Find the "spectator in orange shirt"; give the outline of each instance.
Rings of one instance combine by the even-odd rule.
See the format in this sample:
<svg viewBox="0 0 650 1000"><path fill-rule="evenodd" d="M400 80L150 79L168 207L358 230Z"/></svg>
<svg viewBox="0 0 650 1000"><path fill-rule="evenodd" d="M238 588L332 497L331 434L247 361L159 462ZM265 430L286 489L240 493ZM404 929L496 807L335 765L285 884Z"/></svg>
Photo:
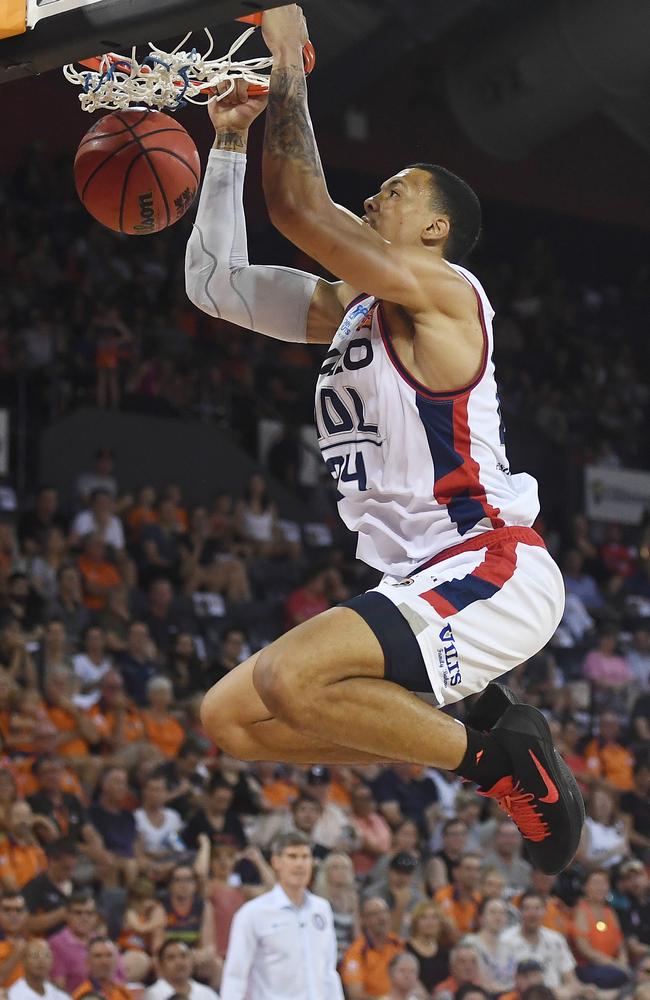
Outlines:
<svg viewBox="0 0 650 1000"><path fill-rule="evenodd" d="M89 716L99 733L104 753L113 754L113 759L130 766L136 762L144 736L144 725L139 714L126 697L122 678L116 670L111 669L102 679L100 685L100 701L90 709Z"/></svg>
<svg viewBox="0 0 650 1000"><path fill-rule="evenodd" d="M619 741L620 724L617 714L605 710L599 717L598 728L599 736L591 740L584 749L584 756L589 774L605 783L616 793L633 789L633 769L634 761L632 755Z"/></svg>
<svg viewBox="0 0 650 1000"><path fill-rule="evenodd" d="M105 545L100 534L91 531L84 539L83 551L77 562L82 578L84 602L87 608L93 611L99 611L104 609L107 595L112 589L119 586L122 582L122 577L115 565L106 558Z"/></svg>
<svg viewBox="0 0 650 1000"><path fill-rule="evenodd" d="M173 686L167 677L158 676L151 679L147 686L147 694L150 708L144 710L142 714L145 734L148 741L158 747L167 758L175 757L185 738L185 731L178 720L168 711L173 699Z"/></svg>
<svg viewBox="0 0 650 1000"><path fill-rule="evenodd" d="M74 675L71 669L62 664L48 671L44 679L45 710L50 720L57 729L57 753L64 758L68 758L73 765L83 763L89 754L90 746L98 745L99 735L92 721L72 700L74 689Z"/></svg>
<svg viewBox="0 0 650 1000"><path fill-rule="evenodd" d="M142 529L150 524L157 523L157 513L155 509L156 499L155 489L149 485L145 485L137 492L135 504L126 516L126 520L131 542L139 541Z"/></svg>
<svg viewBox="0 0 650 1000"><path fill-rule="evenodd" d="M616 912L606 902L611 887L609 875L605 870L597 869L589 874L585 882L583 895L574 908L573 944L578 960L577 976L582 982L593 984L602 989L609 989L626 985L630 975L627 952Z"/></svg>
<svg viewBox="0 0 650 1000"><path fill-rule="evenodd" d="M11 807L8 819L8 836L0 845L0 881L4 890L14 893L47 867L45 855L36 838L33 831L35 817L28 803L19 801ZM40 816L39 821L42 823L47 822Z"/></svg>
<svg viewBox="0 0 650 1000"><path fill-rule="evenodd" d="M27 938L24 933L28 912L23 896L18 893L5 893L0 903L0 931L2 935L0 942L0 988L6 989L23 976L24 971L22 962L27 943Z"/></svg>
<svg viewBox="0 0 650 1000"><path fill-rule="evenodd" d="M88 993L94 993L107 1000L133 1000L133 995L127 987L115 983L115 976L117 968L118 954L116 947L108 937L96 937L88 944L87 955L88 978L76 988L72 994L73 1000L78 1000Z"/></svg>
<svg viewBox="0 0 650 1000"><path fill-rule="evenodd" d="M474 930L476 926L480 896L478 891L481 877L481 860L479 855L467 851L453 869L453 881L451 885L444 886L435 893L434 899L449 922L451 928L455 933L456 939Z"/></svg>
<svg viewBox="0 0 650 1000"><path fill-rule="evenodd" d="M349 1000L364 1000L381 997L389 991L391 986L388 969L392 959L405 950L404 943L390 931L391 916L388 904L379 897L371 897L364 901L361 908L362 933L352 944L345 954L341 968L341 978Z"/></svg>
<svg viewBox="0 0 650 1000"><path fill-rule="evenodd" d="M531 874L530 888L538 893L543 899L546 905L542 926L558 932L564 936L568 936L571 924L571 918L569 910L565 903L558 897L552 894L552 890L555 883L555 876L546 874L534 868ZM519 893L511 901L514 906L519 909L523 893Z"/></svg>

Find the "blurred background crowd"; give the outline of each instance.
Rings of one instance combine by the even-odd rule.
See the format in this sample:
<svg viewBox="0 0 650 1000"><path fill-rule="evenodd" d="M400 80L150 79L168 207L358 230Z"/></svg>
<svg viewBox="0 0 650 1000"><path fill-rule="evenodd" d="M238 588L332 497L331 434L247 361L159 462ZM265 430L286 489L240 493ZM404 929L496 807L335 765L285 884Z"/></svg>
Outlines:
<svg viewBox="0 0 650 1000"><path fill-rule="evenodd" d="M182 261L185 223L149 242L119 240L90 224L70 188L70 160L53 161L36 147L0 181L0 389L10 411L28 413L31 436L80 406L204 421L226 430L244 451L260 459L258 425L269 416L286 428L244 490L233 484L190 505L183 485L163 480L124 485L112 440L98 439L80 462L67 496L40 478L33 458L18 485L10 472L3 485L0 533L0 987L12 1000L48 994L43 983L54 983L64 996L164 1000L174 994L204 1000L217 995L232 917L244 902L274 885L268 851L275 835L295 828L308 835L318 862L313 890L329 899L335 913L341 977L349 1000L428 998L535 1000L650 1000L650 519L633 526L587 520L575 471L585 465L648 468L647 268L632 268L600 283L570 267L558 242L537 233L520 253L492 244L472 264L496 307L497 365L513 464L539 474L544 510L536 526L563 569L567 611L549 646L506 678L519 694L543 710L586 798L588 819L575 863L556 881L530 869L517 830L451 773L409 767L309 769L238 762L219 751L202 732L198 709L203 691L283 631L375 583L377 576L354 560L354 541L341 530L327 481L308 487L300 480L301 448L295 428L311 420L313 385L322 351L256 338L198 313L184 297ZM305 265L267 230L258 233L254 252L262 260ZM294 491L309 512L311 531L283 507L279 485Z"/></svg>

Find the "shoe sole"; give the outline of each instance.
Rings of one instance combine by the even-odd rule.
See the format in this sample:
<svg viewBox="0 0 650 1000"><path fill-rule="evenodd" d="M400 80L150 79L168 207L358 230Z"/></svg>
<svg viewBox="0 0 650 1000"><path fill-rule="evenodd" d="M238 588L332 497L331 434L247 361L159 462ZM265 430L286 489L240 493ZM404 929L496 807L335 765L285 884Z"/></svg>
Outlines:
<svg viewBox="0 0 650 1000"><path fill-rule="evenodd" d="M534 865L549 875L558 874L570 864L574 857L580 841L585 815L584 802L575 778L568 766L554 746L550 729L544 715L534 707L518 703L505 711L510 717L503 728L509 731L537 739L542 745L548 759L548 774L556 786L561 800L568 812L568 841L566 848L567 860L555 865L542 867L536 857L536 847L532 841L525 841L528 855ZM503 716L495 728L499 729Z"/></svg>

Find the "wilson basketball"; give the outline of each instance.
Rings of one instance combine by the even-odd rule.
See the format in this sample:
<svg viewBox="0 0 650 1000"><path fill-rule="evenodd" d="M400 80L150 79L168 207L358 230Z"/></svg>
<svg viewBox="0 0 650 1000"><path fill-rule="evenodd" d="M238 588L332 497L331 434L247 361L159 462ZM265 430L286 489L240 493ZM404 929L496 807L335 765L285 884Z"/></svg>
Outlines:
<svg viewBox="0 0 650 1000"><path fill-rule="evenodd" d="M179 220L194 202L201 176L200 158L192 138L175 119L156 111L130 110L111 113L97 121L81 140L74 163L76 188L80 199L91 215L101 223L114 231L134 235L143 235L161 231Z"/></svg>

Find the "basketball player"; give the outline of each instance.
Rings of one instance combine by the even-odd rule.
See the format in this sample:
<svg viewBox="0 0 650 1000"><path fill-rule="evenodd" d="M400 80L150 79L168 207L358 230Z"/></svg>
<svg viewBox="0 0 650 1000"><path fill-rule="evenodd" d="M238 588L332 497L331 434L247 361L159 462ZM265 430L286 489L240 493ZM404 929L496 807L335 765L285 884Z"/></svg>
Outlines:
<svg viewBox="0 0 650 1000"><path fill-rule="evenodd" d="M358 557L385 574L379 586L296 627L237 667L206 694L201 712L206 729L219 745L238 758L300 762L410 762L453 770L497 802L518 824L533 863L543 871L557 873L571 861L578 844L585 810L576 783L553 745L545 718L534 708L516 703L505 686L490 684L463 725L411 693L432 692L440 708L484 689L495 678L530 657L550 639L561 617L565 597L560 572L531 526L538 512L537 484L528 474L511 475L504 447L492 356L492 308L477 278L457 264L477 243L481 207L469 186L444 168L423 164L403 168L366 201L362 220L335 204L329 197L308 111L301 51L307 36L302 10L293 4L265 12L261 30L273 56L263 156L263 185L270 217L280 232L342 280L332 283L295 270L249 265L242 198L248 125L264 109L265 97L248 97L243 86L209 110L217 131L185 264L190 300L207 312L277 339L330 345L316 387L316 418L323 457L338 486L340 516L359 536Z"/></svg>

